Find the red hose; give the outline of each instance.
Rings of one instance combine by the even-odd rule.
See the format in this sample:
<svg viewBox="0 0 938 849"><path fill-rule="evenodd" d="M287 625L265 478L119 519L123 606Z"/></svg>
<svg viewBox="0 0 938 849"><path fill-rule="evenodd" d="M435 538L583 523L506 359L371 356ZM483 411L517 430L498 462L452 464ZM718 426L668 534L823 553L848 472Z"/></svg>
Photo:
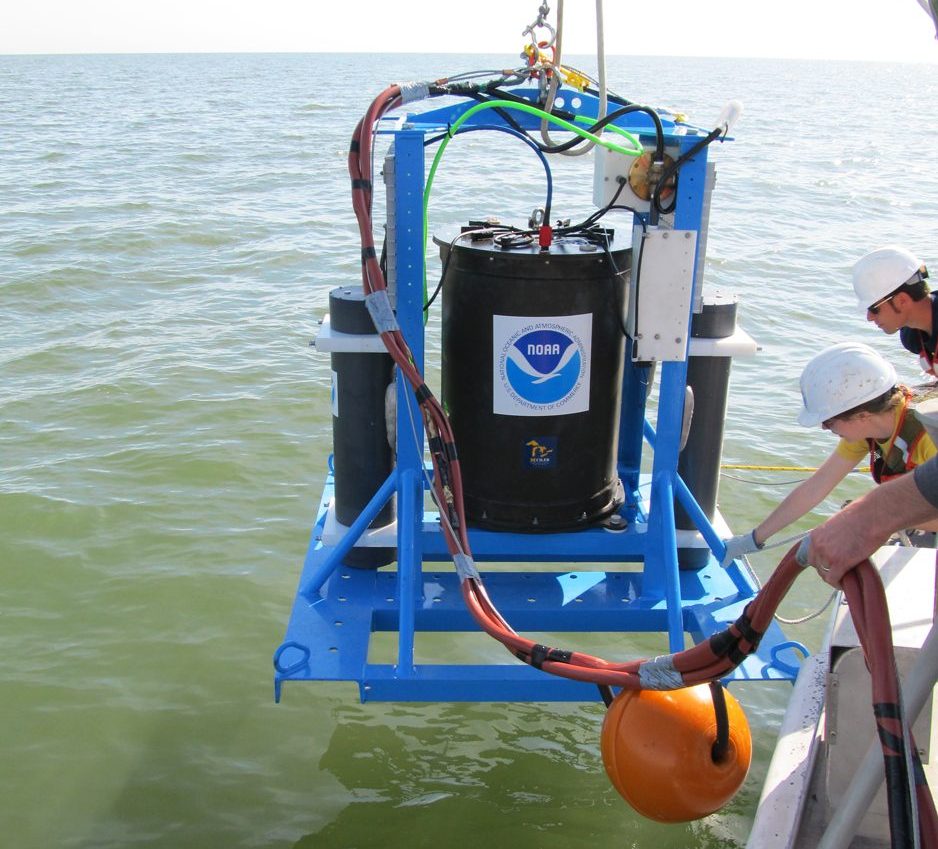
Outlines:
<svg viewBox="0 0 938 849"><path fill-rule="evenodd" d="M890 827L893 847L914 846L914 821L912 809L913 799L917 800L919 820L918 827L921 845L927 849L938 849L938 816L921 767L914 739L906 732L897 671L891 637L891 626L885 592L878 574L868 559L856 566L843 577L842 585L871 675L873 711L884 759ZM912 754L912 763L907 759L909 750Z"/></svg>

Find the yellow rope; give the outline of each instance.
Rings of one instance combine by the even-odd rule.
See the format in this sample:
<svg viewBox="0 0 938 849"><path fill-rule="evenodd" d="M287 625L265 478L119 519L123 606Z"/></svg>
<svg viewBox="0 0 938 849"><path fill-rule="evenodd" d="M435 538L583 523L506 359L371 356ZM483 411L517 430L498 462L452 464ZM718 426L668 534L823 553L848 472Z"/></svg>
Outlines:
<svg viewBox="0 0 938 849"><path fill-rule="evenodd" d="M735 464L721 464L721 469L747 470L768 471L814 472L818 467L791 466L771 465ZM851 471L864 472L869 472L869 466L857 468Z"/></svg>

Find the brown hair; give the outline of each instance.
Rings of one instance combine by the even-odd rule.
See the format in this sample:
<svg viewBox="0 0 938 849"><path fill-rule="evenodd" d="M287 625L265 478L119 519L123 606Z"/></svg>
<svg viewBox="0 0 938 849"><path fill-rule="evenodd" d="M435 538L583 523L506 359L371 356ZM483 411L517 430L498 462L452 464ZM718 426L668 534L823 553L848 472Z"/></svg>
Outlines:
<svg viewBox="0 0 938 849"><path fill-rule="evenodd" d="M898 288L894 294L904 293L909 295L912 300L916 302L923 300L929 294L929 288L924 279L920 279L912 283L908 283Z"/></svg>

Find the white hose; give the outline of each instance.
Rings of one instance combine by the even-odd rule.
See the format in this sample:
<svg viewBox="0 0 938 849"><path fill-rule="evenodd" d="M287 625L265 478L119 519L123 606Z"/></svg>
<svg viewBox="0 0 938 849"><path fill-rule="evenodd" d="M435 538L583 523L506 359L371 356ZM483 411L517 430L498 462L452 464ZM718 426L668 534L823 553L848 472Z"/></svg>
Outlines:
<svg viewBox="0 0 938 849"><path fill-rule="evenodd" d="M597 56L599 83L599 104L597 120L601 120L607 115L608 103L604 43L604 29L602 0L596 0ZM551 112L560 82L559 69L562 63L562 44L564 0L558 0L557 29L555 45L554 74L551 79L544 108L546 112ZM574 149L561 151L565 156L580 156L586 154L596 145L591 141ZM550 146L556 146L549 133L548 122L545 118L541 123L540 131L543 141ZM601 134L601 128L596 134Z"/></svg>

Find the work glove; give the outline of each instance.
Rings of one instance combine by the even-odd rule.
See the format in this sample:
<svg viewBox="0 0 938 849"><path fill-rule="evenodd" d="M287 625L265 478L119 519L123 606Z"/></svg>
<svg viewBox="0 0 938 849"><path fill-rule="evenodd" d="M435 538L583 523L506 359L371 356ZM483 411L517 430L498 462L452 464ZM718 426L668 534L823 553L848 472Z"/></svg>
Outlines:
<svg viewBox="0 0 938 849"><path fill-rule="evenodd" d="M726 553L721 563L722 567L726 568L733 560L762 549L765 546L757 543L754 536L754 529L750 532L732 537L724 541L726 548Z"/></svg>

